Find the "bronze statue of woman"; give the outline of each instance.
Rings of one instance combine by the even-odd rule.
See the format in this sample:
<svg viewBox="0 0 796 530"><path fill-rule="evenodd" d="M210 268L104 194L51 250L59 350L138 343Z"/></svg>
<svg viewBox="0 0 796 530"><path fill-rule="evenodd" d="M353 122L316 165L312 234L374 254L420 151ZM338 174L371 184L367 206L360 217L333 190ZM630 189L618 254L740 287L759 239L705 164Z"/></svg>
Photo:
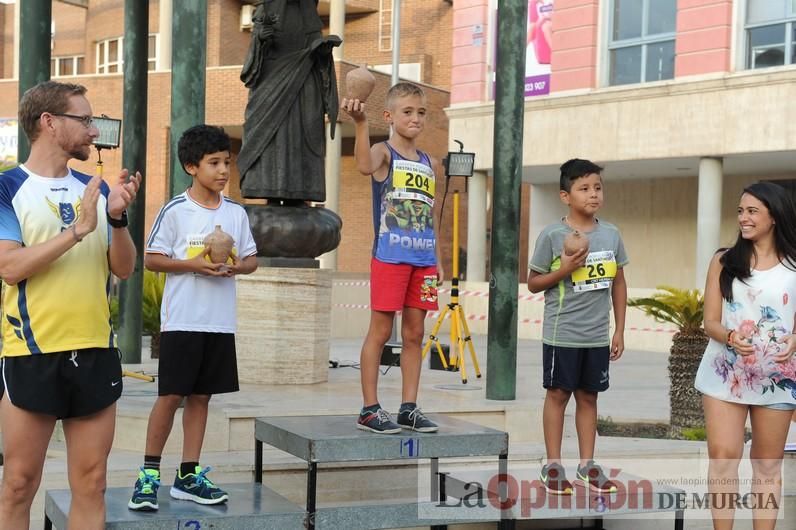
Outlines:
<svg viewBox="0 0 796 530"><path fill-rule="evenodd" d="M341 44L338 36L322 36L322 23L317 11L317 0L263 0L255 9L251 44L240 78L250 90L246 109L242 147L237 162L241 177L241 191L244 198L268 198L270 203L296 204L305 201L323 202L325 198L324 158L325 154L325 115L329 115L332 137L337 117L338 99L332 48Z"/></svg>

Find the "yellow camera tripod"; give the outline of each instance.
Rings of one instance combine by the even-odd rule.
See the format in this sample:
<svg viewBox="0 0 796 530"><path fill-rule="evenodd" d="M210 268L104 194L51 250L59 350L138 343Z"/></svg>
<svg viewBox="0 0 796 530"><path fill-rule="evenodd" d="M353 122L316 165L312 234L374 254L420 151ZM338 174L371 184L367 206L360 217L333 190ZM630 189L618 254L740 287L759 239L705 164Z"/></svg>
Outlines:
<svg viewBox="0 0 796 530"><path fill-rule="evenodd" d="M459 303L459 238L458 231L459 209L459 192L454 190L453 223L453 269L451 279L451 300L440 314L422 351L423 360L433 344L436 348L444 369L460 369L462 384L467 384L467 374L465 360L465 346L469 351L477 379L482 376L469 330L463 310ZM437 334L449 312L451 316L450 333L450 359L447 363L441 347Z"/></svg>

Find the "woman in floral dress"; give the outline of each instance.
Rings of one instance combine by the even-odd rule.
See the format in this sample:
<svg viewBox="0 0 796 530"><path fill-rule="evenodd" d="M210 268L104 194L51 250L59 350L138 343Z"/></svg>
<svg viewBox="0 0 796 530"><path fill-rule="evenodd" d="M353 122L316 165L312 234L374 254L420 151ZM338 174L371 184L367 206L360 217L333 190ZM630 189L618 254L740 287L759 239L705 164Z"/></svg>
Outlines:
<svg viewBox="0 0 796 530"><path fill-rule="evenodd" d="M696 377L695 386L703 395L709 459L709 484L714 530L730 530L733 525L736 494L740 493L743 507L753 509L754 530L774 529L782 484L781 467L790 419L796 407L796 336L793 331L796 321L796 209L786 190L773 183L757 183L744 188L738 208L739 235L734 245L717 253L710 263L705 290L704 327L710 339ZM748 416L752 427L751 461L753 481L739 492L738 467L743 453L745 427Z"/></svg>

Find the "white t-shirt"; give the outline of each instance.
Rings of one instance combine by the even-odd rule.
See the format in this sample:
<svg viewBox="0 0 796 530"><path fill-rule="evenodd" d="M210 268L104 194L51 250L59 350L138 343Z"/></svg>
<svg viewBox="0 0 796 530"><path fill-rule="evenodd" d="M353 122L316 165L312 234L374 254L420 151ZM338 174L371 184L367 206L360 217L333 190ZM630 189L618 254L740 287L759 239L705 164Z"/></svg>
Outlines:
<svg viewBox="0 0 796 530"><path fill-rule="evenodd" d="M175 197L162 208L155 221L146 246L146 252L162 254L174 259L189 259L199 254L204 248L203 239L218 226L235 240L233 252L242 259L254 255L257 251L246 212L241 205L223 196L217 208L208 208L197 203L185 192ZM161 331L190 331L232 333L236 332L236 290L234 277L214 277L191 273L168 273L161 308Z"/></svg>

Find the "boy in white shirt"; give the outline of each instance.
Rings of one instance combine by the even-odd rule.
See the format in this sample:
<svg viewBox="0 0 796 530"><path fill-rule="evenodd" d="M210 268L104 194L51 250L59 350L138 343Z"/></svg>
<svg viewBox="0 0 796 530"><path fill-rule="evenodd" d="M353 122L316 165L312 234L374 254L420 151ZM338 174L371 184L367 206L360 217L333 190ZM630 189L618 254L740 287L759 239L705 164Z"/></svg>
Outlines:
<svg viewBox="0 0 796 530"><path fill-rule="evenodd" d="M169 495L174 498L205 504L218 504L228 501L228 494L210 481L199 463L211 395L239 391L235 348L236 310L235 274L249 274L257 268L256 249L246 212L242 206L223 196L222 192L229 179L230 140L222 128L200 125L188 129L179 140L178 153L183 169L193 177L192 186L166 204L159 212L146 245L145 266L152 271L167 273L161 311L161 335L159 365L158 396L149 418L145 456L128 508L135 510L153 511L158 509L157 492L160 481L160 463L162 452L171 430L175 413L185 397L183 424L184 435L182 461ZM233 253L227 263L213 263L207 258L209 251L202 241L218 226L234 239Z"/></svg>

